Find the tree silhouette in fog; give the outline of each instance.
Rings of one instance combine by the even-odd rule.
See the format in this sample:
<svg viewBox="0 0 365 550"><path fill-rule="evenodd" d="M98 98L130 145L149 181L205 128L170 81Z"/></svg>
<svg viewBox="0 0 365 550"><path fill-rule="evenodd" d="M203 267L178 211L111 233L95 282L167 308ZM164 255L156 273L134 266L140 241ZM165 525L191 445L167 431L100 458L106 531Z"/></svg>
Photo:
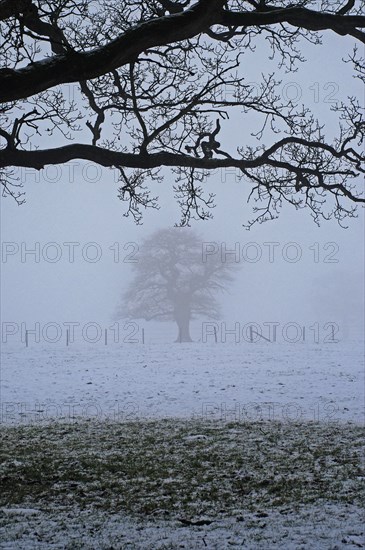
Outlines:
<svg viewBox="0 0 365 550"><path fill-rule="evenodd" d="M122 302L117 311L117 318L128 318L177 322L178 329L177 342L191 342L190 329L190 320L200 317L215 319L219 318L220 308L217 296L224 291L233 278L233 270L238 265L230 262L223 262L219 254L204 254L204 243L192 230L185 228L172 228L157 231L144 241L140 249L138 260L133 266L134 278L122 298Z"/></svg>

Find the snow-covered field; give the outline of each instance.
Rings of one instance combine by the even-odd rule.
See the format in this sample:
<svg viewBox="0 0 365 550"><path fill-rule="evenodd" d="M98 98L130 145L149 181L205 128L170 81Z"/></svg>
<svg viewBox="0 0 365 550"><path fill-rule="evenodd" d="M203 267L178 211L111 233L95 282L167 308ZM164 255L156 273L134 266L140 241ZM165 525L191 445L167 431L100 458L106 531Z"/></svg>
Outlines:
<svg viewBox="0 0 365 550"><path fill-rule="evenodd" d="M32 343L29 347L3 346L1 381L1 427L3 446L0 478L4 487L0 511L0 549L72 548L135 549L210 549L240 548L331 549L365 547L361 508L365 475L361 468L361 427L364 416L364 375L363 342L355 341L329 344L281 343L231 344L227 343L88 345L53 346Z"/></svg>
<svg viewBox="0 0 365 550"><path fill-rule="evenodd" d="M123 421L147 418L179 417L190 418L213 418L217 420L273 420L288 421L301 420L327 422L332 421L363 423L364 416L364 344L360 341L330 344L280 343L232 344L228 343L154 344L92 345L61 347L33 343L30 347L15 348L7 345L3 345L1 383L2 423L29 423L64 417L68 420L91 417Z"/></svg>

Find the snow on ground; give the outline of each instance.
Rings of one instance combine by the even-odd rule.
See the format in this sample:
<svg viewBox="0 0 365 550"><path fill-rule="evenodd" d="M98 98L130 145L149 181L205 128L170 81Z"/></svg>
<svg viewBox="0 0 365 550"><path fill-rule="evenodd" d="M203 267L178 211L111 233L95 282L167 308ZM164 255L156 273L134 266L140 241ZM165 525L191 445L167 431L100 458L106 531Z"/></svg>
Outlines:
<svg viewBox="0 0 365 550"><path fill-rule="evenodd" d="M306 343L206 344L143 344L64 346L34 344L19 349L3 344L1 383L1 423L27 423L55 418L97 417L101 419L131 420L139 418L178 417L208 417L220 420L281 420L334 421L362 423L364 419L364 349L362 341L319 345Z"/></svg>
<svg viewBox="0 0 365 550"><path fill-rule="evenodd" d="M365 547L360 500L364 475L360 468L358 427L364 420L364 343L356 341L326 344L294 343L196 343L188 344L162 343L66 346L30 343L29 347L3 344L1 378L1 429L4 445L0 479L10 490L0 500L0 549L90 548L103 549L227 549L235 546L250 549L348 549ZM187 433L165 445L180 419ZM114 431L135 429L136 438L129 441L131 456L127 452L127 435L121 431L116 441ZM197 428L201 422L220 431L220 436L213 436L209 428ZM252 435L238 435L252 423ZM163 472L151 470L153 464L167 466ZM151 419L155 419L157 437L152 437ZM119 467L127 469L124 477L117 476ZM184 464L190 464L191 470L179 471ZM128 505L122 502L128 487ZM234 473L224 474L229 463ZM167 428L161 419L170 419ZM192 519L188 525L180 517ZM75 438L68 447L67 438Z"/></svg>
<svg viewBox="0 0 365 550"><path fill-rule="evenodd" d="M9 549L82 548L111 549L223 549L237 547L252 549L347 549L363 547L364 474L361 469L361 456L364 446L362 430L359 426L303 423L288 424L276 422L256 423L229 423L170 419L130 423L87 421L70 425L60 422L32 426L4 427L1 470L2 490L0 504L0 548Z"/></svg>
<svg viewBox="0 0 365 550"><path fill-rule="evenodd" d="M90 519L90 512L76 511L72 514L58 511L49 513L38 511L32 515L12 512L16 518L7 534L8 540L0 544L0 548L8 550L85 549L117 550L122 549L150 549L223 550L236 547L251 550L269 550L273 549L298 550L337 550L343 548L350 550L363 547L363 514L360 508L349 505L339 506L317 506L303 507L295 513L284 514L273 512L262 520L249 512L239 521L235 518L222 519L209 526L183 526L178 521L152 520L132 520L119 514L111 514L95 513ZM0 509L0 514L8 513Z"/></svg>

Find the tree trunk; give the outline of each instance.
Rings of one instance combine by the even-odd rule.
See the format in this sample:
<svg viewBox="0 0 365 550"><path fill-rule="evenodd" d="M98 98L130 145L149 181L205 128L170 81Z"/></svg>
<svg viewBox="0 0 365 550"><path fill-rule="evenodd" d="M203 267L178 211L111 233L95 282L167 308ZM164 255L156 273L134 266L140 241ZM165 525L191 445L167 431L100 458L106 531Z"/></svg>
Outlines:
<svg viewBox="0 0 365 550"><path fill-rule="evenodd" d="M180 311L175 314L175 320L178 326L178 335L176 341L181 343L184 342L192 342L189 329L190 319L190 312L182 312Z"/></svg>

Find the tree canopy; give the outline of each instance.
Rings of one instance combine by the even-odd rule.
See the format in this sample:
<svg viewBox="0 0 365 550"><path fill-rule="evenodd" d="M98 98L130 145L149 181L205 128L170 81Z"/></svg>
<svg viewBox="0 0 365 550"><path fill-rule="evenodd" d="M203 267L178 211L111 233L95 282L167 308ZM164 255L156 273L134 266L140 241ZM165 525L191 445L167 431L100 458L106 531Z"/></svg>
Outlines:
<svg viewBox="0 0 365 550"><path fill-rule="evenodd" d="M115 318L126 318L176 322L179 330L177 341L182 342L191 341L189 326L190 320L201 317L212 319L219 319L220 309L217 294L225 291L228 284L233 281L233 272L238 266L234 262L222 261L220 255L212 254L211 245L205 246L195 233L183 228L172 228L157 231L144 241L137 261L133 265L135 276L124 294Z"/></svg>
<svg viewBox="0 0 365 550"><path fill-rule="evenodd" d="M174 192L181 209L181 225L188 225L192 216L203 219L211 216L215 196L203 190L207 175L220 168L236 168L244 184L250 185L255 214L247 225L275 218L283 204L289 203L296 208L308 208L316 222L335 216L341 225L344 219L355 215L356 205L365 201L359 189L358 177L365 172L363 147L365 127L362 100L353 96L332 106L338 117L338 134L334 140L327 142L322 123L308 109L280 96L274 72L263 75L259 87L247 83L245 67L254 62L255 48L266 39L279 65L290 71L296 70L304 58L301 52L307 42L321 46L321 32L329 31L341 40L345 35L353 40L353 50L343 52L344 63L352 63L355 78L365 79L364 60L357 49L365 42L365 0L308 0L279 2L262 0L108 0L104 2L65 0L0 0L0 22L2 45L0 52L0 178L4 194L13 196L20 204L24 195L15 167L30 167L40 170L48 165L64 163L77 159L94 162L117 170L120 178L119 198L127 202L127 213L140 223L144 207L158 208L158 198L153 195L153 182L160 179L162 167L169 167L174 173ZM228 150L220 143L219 122L228 129L233 116L246 117L250 112L257 116L257 145L245 145L238 134L236 150ZM227 97L227 85L232 91Z"/></svg>

